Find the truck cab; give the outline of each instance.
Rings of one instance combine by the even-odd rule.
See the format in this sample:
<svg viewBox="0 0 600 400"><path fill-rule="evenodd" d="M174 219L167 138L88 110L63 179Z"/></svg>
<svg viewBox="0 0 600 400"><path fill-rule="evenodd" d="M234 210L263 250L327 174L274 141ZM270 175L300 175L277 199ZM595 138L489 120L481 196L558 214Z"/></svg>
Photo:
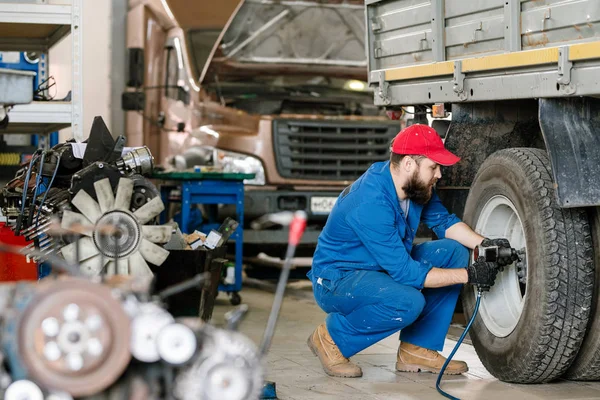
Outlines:
<svg viewBox="0 0 600 400"><path fill-rule="evenodd" d="M267 213L282 211L305 210L308 215L308 229L298 250L310 256L322 227L340 191L350 184L373 163L389 158L389 143L401 127L399 121L389 119L382 108L373 105L373 93L367 83L364 13L363 2L302 2L222 1L217 4L206 2L131 0L128 18L128 46L130 54L130 74L127 104L133 108L127 114L127 135L130 145L146 144L166 168L190 168L196 165L215 165L225 170L255 173L255 179L246 181L244 251L246 257L262 252L281 257L287 238L280 227L260 231L250 229L249 222ZM233 216L235 209L224 206L219 209L220 217Z"/></svg>

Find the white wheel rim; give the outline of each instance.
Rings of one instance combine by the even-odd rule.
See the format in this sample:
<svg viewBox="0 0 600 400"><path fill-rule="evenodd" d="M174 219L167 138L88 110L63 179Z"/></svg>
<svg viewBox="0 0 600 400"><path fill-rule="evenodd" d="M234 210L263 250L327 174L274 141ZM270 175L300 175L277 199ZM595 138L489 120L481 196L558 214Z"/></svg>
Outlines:
<svg viewBox="0 0 600 400"><path fill-rule="evenodd" d="M494 286L482 296L480 308L480 315L488 330L497 337L506 337L515 329L521 316L527 292L526 285L520 283L515 264L505 267L503 272L499 272ZM476 231L487 238L505 238L509 240L512 247L518 250L526 247L525 237L522 223L512 202L504 196L497 195L491 198L484 206L475 227Z"/></svg>

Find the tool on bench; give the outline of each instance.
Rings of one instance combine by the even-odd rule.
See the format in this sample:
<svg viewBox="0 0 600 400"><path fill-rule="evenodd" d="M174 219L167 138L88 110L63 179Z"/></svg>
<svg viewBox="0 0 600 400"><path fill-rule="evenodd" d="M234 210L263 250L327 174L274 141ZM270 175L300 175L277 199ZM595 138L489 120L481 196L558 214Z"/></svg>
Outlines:
<svg viewBox="0 0 600 400"><path fill-rule="evenodd" d="M495 240L485 239L482 243L474 248L473 252L475 263L479 262L492 263L497 270L503 270L504 267L509 265L516 261L520 262L525 256L525 249L517 250L511 247L506 240L506 246L502 246L504 243L499 240ZM454 348L441 369L436 382L436 388L441 395L452 400L461 400L443 391L440 387L441 380L447 366L450 362L470 329L477 315L479 308L483 292L489 291L491 286L477 284L477 293L476 302L472 316Z"/></svg>

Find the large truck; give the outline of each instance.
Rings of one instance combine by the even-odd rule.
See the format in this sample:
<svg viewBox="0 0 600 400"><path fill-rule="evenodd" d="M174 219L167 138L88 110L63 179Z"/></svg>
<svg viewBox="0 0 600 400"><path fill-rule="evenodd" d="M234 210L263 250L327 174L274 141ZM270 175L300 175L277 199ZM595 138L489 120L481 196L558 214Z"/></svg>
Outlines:
<svg viewBox="0 0 600 400"><path fill-rule="evenodd" d="M492 290L485 294L470 335L475 348L486 369L503 381L522 383L544 383L561 377L577 380L600 380L600 312L598 291L600 264L600 89L600 1L589 0L366 0L366 14L369 84L374 90L374 104L393 110L414 106L414 122L433 120L449 149L463 158L459 164L445 170L436 190L449 208L485 237L507 237L515 248L526 250L523 261L501 271ZM465 288L462 297L467 319L473 314L476 294L472 288Z"/></svg>
<svg viewBox="0 0 600 400"><path fill-rule="evenodd" d="M127 135L129 145L147 144L157 159L165 166L190 167L212 163L226 169L255 173L257 178L246 183L245 206L244 256L253 256L263 252L271 256L283 257L288 238L280 225L264 230L252 230L249 222L267 213L301 209L308 213L308 226L299 249L301 255L312 255L318 236L339 193L359 176L374 162L389 158L389 143L401 128L400 121L388 118L383 108L374 106L367 82L363 1L299 1L225 0L221 1L149 0L130 0L127 30L130 76L123 103L127 110ZM234 216L235 207L218 208L219 217Z"/></svg>

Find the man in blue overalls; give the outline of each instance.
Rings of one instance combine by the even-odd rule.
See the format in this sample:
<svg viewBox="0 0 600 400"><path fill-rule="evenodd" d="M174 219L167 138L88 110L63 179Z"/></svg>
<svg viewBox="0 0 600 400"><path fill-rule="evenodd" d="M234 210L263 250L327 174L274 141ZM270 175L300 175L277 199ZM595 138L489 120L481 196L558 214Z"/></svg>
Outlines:
<svg viewBox="0 0 600 400"><path fill-rule="evenodd" d="M451 166L461 160L446 149L437 133L429 126L417 124L403 129L392 142L390 162L376 162L355 182L341 193L319 238L309 277L313 283L315 300L328 315L325 323L321 324L308 339L309 348L318 356L328 375L344 377L361 377L362 369L347 358L401 330L396 369L405 372L429 371L438 373L446 359L437 352L442 349L462 284L468 283L492 287L497 271L492 264L476 262L469 266L469 250L480 244L511 247L506 239L486 239L448 212L433 189L435 184L441 177L440 166ZM440 239L412 246L420 220L430 227ZM452 360L445 371L449 374L459 374L468 371L467 363Z"/></svg>

